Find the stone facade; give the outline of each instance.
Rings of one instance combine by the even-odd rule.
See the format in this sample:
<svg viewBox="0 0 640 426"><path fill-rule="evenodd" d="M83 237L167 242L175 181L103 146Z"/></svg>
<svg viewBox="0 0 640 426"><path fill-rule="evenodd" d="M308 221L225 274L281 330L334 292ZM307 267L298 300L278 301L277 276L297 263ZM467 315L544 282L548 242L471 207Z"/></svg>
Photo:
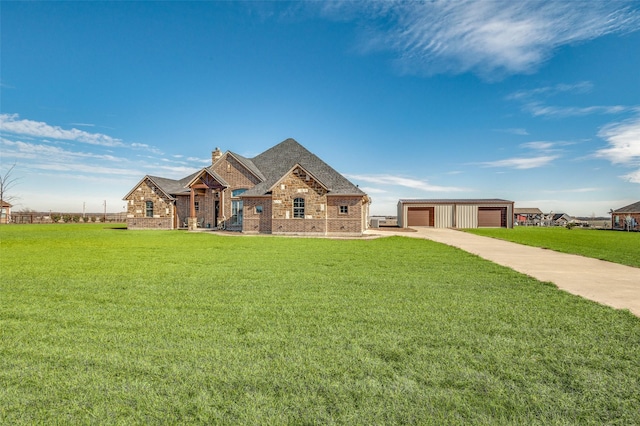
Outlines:
<svg viewBox="0 0 640 426"><path fill-rule="evenodd" d="M175 227L174 218L175 205L171 199L149 179L144 179L127 199L127 227L134 229L172 229ZM152 210L147 212L147 202L151 202Z"/></svg>
<svg viewBox="0 0 640 426"><path fill-rule="evenodd" d="M294 199L300 198L304 200L304 219L326 219L326 198L327 190L301 168L298 167L276 184L272 191L272 201L273 205L272 209L273 219L288 219L293 218Z"/></svg>
<svg viewBox="0 0 640 426"><path fill-rule="evenodd" d="M150 176L145 177L125 198L127 202L127 224L129 229L148 229L201 228L222 229L254 233L313 235L361 235L367 224L369 198L355 186L293 140L287 140L262 154L267 156L247 159L231 152L221 154L218 148L212 154L212 165L180 181ZM297 162L301 159L320 175L322 179ZM148 217L147 202L153 202L153 214ZM234 216L234 205L238 211Z"/></svg>

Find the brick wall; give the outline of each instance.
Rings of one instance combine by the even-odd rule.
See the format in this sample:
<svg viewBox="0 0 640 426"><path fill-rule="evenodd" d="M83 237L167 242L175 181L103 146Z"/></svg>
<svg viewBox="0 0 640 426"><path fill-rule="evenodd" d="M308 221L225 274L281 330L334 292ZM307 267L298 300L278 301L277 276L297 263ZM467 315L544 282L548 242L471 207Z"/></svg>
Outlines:
<svg viewBox="0 0 640 426"><path fill-rule="evenodd" d="M172 229L172 218L153 218L141 217L139 218L127 218L126 223L128 229Z"/></svg>
<svg viewBox="0 0 640 426"><path fill-rule="evenodd" d="M635 230L640 230L640 212L638 213L613 213L611 221L612 228L617 229L626 229L627 226L626 221L627 216L630 216L635 219L636 227L630 229ZM615 222L615 217L617 216L619 220L617 225Z"/></svg>
<svg viewBox="0 0 640 426"><path fill-rule="evenodd" d="M255 198L243 198L244 202L243 209L244 207L243 232L252 233L271 233L272 229L272 201L270 197L257 197ZM256 211L259 205L262 209L261 214Z"/></svg>
<svg viewBox="0 0 640 426"><path fill-rule="evenodd" d="M363 196L332 196L327 198L328 202L328 233L337 233L360 234L364 231L363 226ZM340 206L347 206L347 214L340 213Z"/></svg>
<svg viewBox="0 0 640 426"><path fill-rule="evenodd" d="M184 196L178 196L176 199L176 211L178 218L177 217L178 228L186 228L186 224L187 224L190 213L190 195Z"/></svg>
<svg viewBox="0 0 640 426"><path fill-rule="evenodd" d="M272 234L276 235L280 234L284 235L288 234L307 235L326 235L326 219L272 219Z"/></svg>
<svg viewBox="0 0 640 426"><path fill-rule="evenodd" d="M249 171L231 155L226 154L221 160L217 162L213 170L229 184L229 188L224 190L224 201L221 209L220 216L224 216L227 221L227 229L235 229L230 223L231 215L232 191L238 189L249 189L259 183L259 179Z"/></svg>
<svg viewBox="0 0 640 426"><path fill-rule="evenodd" d="M160 191L149 179L145 179L131 194L127 199L127 224L128 228L148 228L155 229L159 228L170 229L174 228L172 219L174 210L173 202ZM146 217L146 204L147 200L153 202L153 217Z"/></svg>

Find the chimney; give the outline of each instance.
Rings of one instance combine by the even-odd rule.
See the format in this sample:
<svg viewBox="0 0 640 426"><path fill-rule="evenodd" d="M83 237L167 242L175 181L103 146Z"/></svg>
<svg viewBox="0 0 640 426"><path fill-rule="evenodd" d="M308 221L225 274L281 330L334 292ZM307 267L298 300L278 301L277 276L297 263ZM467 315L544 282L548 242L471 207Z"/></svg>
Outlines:
<svg viewBox="0 0 640 426"><path fill-rule="evenodd" d="M212 164L213 164L222 157L222 153L218 147L217 146L213 152L212 150Z"/></svg>

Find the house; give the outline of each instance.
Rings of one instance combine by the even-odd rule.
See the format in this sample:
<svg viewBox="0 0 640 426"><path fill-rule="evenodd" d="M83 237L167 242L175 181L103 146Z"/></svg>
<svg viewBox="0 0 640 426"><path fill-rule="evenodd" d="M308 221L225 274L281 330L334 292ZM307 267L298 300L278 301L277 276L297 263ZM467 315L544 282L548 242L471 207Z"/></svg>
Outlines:
<svg viewBox="0 0 640 426"><path fill-rule="evenodd" d="M412 226L427 226L439 228L462 228L499 227L512 228L514 215L513 211L514 202L500 199L401 199L398 203L398 213L397 218L399 227L404 228Z"/></svg>
<svg viewBox="0 0 640 426"><path fill-rule="evenodd" d="M0 200L0 224L6 224L11 222L11 209L12 205L10 203L3 201L5 200Z"/></svg>
<svg viewBox="0 0 640 426"><path fill-rule="evenodd" d="M572 222L572 219L568 214L564 213L554 213L551 219L551 225L554 226L565 226L569 223Z"/></svg>
<svg viewBox="0 0 640 426"><path fill-rule="evenodd" d="M540 224L543 217L542 211L538 208L514 208L514 224L525 226L535 226Z"/></svg>
<svg viewBox="0 0 640 426"><path fill-rule="evenodd" d="M636 230L640 230L640 201L611 211L611 223L612 229Z"/></svg>
<svg viewBox="0 0 640 426"><path fill-rule="evenodd" d="M187 228L191 230L198 228L222 229L253 233L317 235L361 235L367 227L370 199L363 191L293 139L287 139L253 158L247 158L230 151L223 153L217 148L212 153L212 165L178 180L148 175L142 178L124 198L127 202L127 228L132 229L166 229Z"/></svg>

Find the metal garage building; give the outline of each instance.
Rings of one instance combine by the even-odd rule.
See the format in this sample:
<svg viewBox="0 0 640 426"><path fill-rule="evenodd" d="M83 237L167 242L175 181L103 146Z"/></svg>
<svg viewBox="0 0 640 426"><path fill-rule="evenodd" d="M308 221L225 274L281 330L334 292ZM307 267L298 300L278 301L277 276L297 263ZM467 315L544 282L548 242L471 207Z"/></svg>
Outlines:
<svg viewBox="0 0 640 426"><path fill-rule="evenodd" d="M463 228L498 227L513 228L513 216L514 202L500 199L401 199L398 203L398 226L404 228L414 226L426 226L440 228Z"/></svg>

